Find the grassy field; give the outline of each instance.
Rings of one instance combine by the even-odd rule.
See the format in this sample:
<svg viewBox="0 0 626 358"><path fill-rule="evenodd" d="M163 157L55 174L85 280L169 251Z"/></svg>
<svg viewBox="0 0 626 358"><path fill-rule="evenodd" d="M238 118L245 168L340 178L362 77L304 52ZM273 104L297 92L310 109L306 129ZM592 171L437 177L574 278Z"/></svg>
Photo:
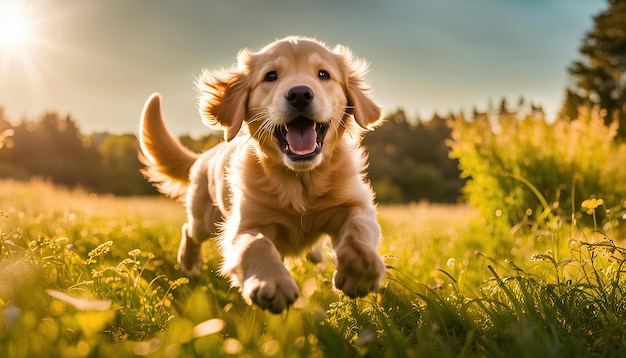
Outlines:
<svg viewBox="0 0 626 358"><path fill-rule="evenodd" d="M526 226L510 232L487 226L473 209L462 205L440 205L380 206L380 220L385 238L379 249L389 269L380 293L356 301L343 297L332 289L333 266L329 259L317 265L304 261L293 264L291 270L301 288L301 297L289 311L277 316L246 305L226 280L215 275L220 260L213 242L206 243L204 273L200 279L190 281L180 274L175 258L184 212L180 204L164 198L117 198L61 189L40 181L26 183L0 181L0 357L103 357L112 356L187 357L202 356L321 357L325 356L458 357L626 356L625 250L613 241L619 239L615 226L622 218L617 216L611 226L583 228L572 224L568 217L551 222L549 227Z"/></svg>

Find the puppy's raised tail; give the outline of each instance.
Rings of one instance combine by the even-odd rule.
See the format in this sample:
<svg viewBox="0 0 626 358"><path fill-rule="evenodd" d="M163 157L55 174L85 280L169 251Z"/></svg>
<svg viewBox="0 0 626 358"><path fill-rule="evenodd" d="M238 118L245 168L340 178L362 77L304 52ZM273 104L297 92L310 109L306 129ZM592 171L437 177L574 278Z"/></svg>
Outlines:
<svg viewBox="0 0 626 358"><path fill-rule="evenodd" d="M154 93L147 101L143 109L139 132L139 142L140 146L139 159L146 166L141 171L148 181L152 182L160 192L172 198L182 201L186 194L189 183L189 171L199 155L184 147L177 138L173 136L165 126L162 118L160 105L161 99L159 93Z"/></svg>

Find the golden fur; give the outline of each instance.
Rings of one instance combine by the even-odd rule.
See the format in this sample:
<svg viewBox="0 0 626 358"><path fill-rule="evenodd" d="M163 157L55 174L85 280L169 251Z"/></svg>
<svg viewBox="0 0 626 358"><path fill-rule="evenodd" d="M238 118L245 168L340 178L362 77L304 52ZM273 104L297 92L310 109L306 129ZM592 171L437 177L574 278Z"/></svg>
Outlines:
<svg viewBox="0 0 626 358"><path fill-rule="evenodd" d="M165 194L185 202L189 219L183 229L178 259L183 271L190 275L199 275L202 262L201 243L212 236L217 237L224 258L221 273L229 278L234 286L239 287L245 300L278 314L297 299L299 292L296 283L282 262L283 258L307 253L322 237L329 237L337 264L333 285L351 297L361 297L379 288L384 274L384 264L375 250L382 234L377 222L372 190L365 180L366 159L360 144L363 132L380 124L381 109L367 96L368 89L362 78L368 66L353 58L349 49L338 45L332 51L316 40L298 37L289 37L277 41L256 52L244 50L239 53L237 66L221 71L204 70L197 82L200 112L207 124L224 130L226 141L200 155L191 152L168 132L161 119L159 94L151 95L144 108L139 137L145 176Z"/></svg>

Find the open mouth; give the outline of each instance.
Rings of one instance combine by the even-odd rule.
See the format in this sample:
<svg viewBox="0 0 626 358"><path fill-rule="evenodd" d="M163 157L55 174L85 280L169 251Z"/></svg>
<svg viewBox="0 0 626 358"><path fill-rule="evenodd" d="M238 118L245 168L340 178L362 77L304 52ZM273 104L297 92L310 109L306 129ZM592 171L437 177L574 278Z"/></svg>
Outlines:
<svg viewBox="0 0 626 358"><path fill-rule="evenodd" d="M283 126L278 126L275 130L274 134L278 141L281 149L290 159L295 161L311 159L321 152L324 138L330 123L318 123L303 116L299 116Z"/></svg>

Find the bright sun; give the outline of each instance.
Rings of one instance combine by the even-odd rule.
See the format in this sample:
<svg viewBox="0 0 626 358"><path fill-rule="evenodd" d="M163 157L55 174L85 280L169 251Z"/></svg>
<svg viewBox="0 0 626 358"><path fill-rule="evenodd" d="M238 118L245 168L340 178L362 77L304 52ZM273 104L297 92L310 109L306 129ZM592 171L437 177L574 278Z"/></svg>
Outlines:
<svg viewBox="0 0 626 358"><path fill-rule="evenodd" d="M21 4L21 2L14 1L0 0L0 52L13 52L18 50L27 46L31 38L31 19L29 19L26 9Z"/></svg>

